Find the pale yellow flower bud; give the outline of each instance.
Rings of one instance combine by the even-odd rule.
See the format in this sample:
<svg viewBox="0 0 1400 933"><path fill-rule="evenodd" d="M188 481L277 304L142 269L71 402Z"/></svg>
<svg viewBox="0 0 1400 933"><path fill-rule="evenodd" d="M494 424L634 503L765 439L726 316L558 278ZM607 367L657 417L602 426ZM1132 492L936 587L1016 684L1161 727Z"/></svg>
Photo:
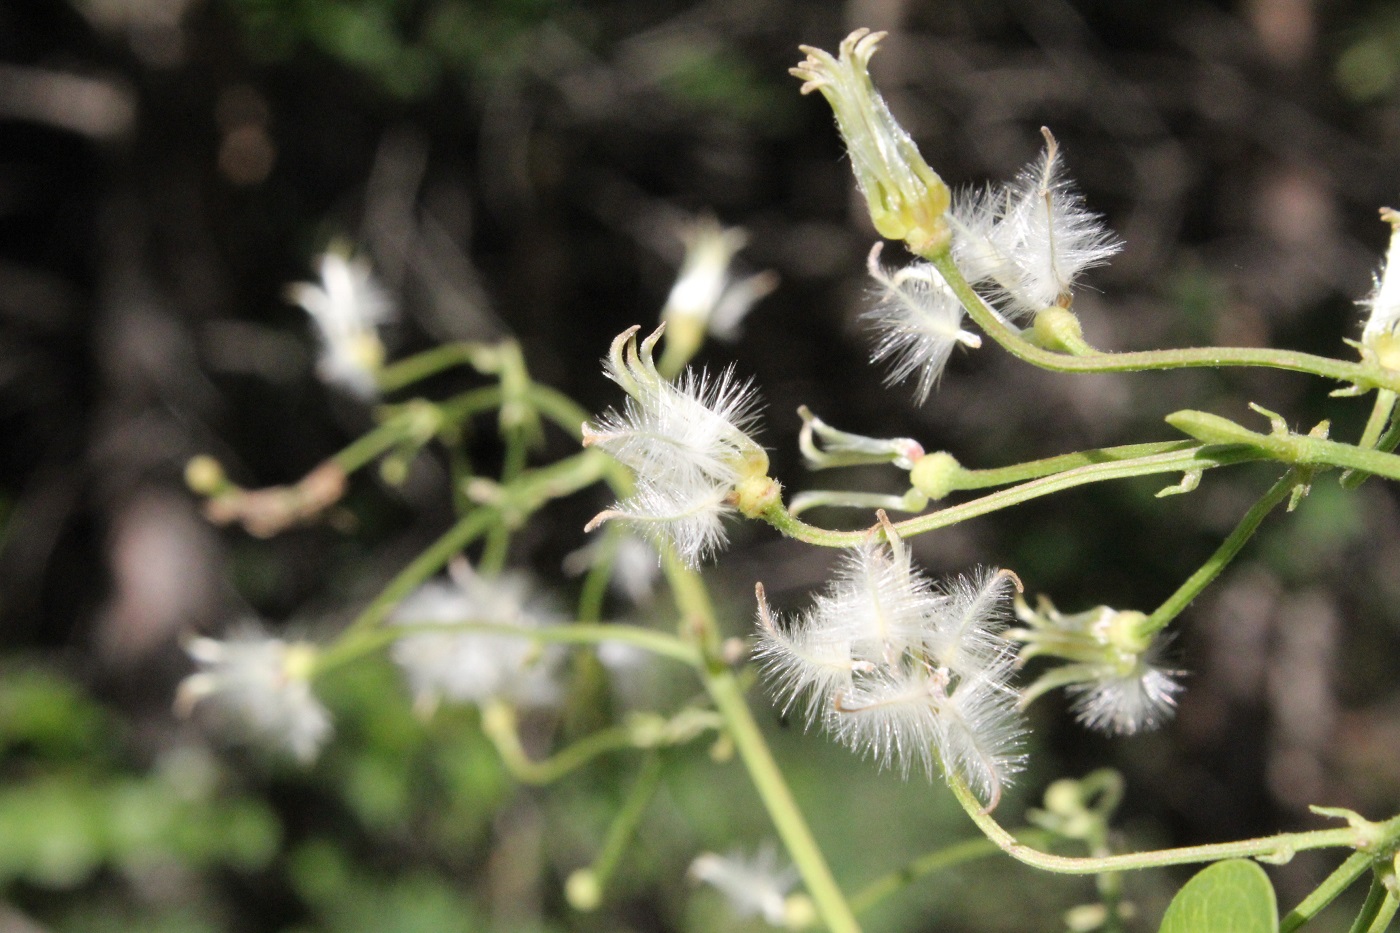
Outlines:
<svg viewBox="0 0 1400 933"><path fill-rule="evenodd" d="M839 59L820 49L801 45L808 58L789 72L805 81L801 93L819 90L831 105L849 152L857 183L866 199L873 224L882 237L906 241L913 252L927 256L944 248L950 236L944 216L951 201L949 188L926 163L908 133L900 126L875 88L867 71L870 59L886 33L861 28L851 33L839 46Z"/></svg>

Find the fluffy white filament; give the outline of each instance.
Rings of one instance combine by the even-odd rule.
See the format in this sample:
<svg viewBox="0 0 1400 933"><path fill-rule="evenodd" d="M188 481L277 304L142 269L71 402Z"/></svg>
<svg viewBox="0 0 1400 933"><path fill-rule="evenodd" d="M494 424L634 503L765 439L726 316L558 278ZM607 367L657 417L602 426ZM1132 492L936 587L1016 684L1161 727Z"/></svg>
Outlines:
<svg viewBox="0 0 1400 933"><path fill-rule="evenodd" d="M1058 145L1048 130L1043 130L1047 144L1040 157L1024 169L1013 183L958 194L950 213L954 258L969 283L988 286L993 301L1011 318L1031 316L1052 305L1069 306L1074 281L1084 270L1106 262L1122 245L1104 226L1101 217L1086 209L1082 197L1065 174Z"/></svg>
<svg viewBox="0 0 1400 933"><path fill-rule="evenodd" d="M313 762L332 730L330 714L312 692L309 678L316 650L307 644L285 642L267 635L256 625L248 622L227 639L194 638L186 648L200 669L183 680L178 689L175 703L177 711L187 715L197 706L208 706L222 725L240 737L290 753L303 764Z"/></svg>
<svg viewBox="0 0 1400 933"><path fill-rule="evenodd" d="M799 879L795 867L783 865L776 851L770 846L761 847L751 858L735 851L723 856L713 853L703 853L694 860L689 873L697 880L710 885L724 895L735 915L741 918L760 916L771 925L782 926L786 918L786 898Z"/></svg>
<svg viewBox="0 0 1400 933"><path fill-rule="evenodd" d="M715 378L689 370L676 382L666 381L656 372L651 353L661 329L637 347L634 328L619 336L605 365L606 374L629 394L622 409L607 412L593 424L584 426L584 443L601 447L636 473L636 493L593 519L590 529L609 519L623 519L654 540L670 542L683 559L694 566L726 542L723 519L734 511L733 495L744 478L767 471L767 454L749 435L755 424L757 404L751 385L737 381L728 369Z"/></svg>
<svg viewBox="0 0 1400 933"><path fill-rule="evenodd" d="M1393 332L1400 321L1400 214L1389 208L1383 208L1380 213L1381 219L1391 224L1392 232L1387 253L1381 273L1376 277L1375 286L1371 295L1359 304L1371 309L1362 334L1362 345L1373 345L1379 336Z"/></svg>
<svg viewBox="0 0 1400 933"><path fill-rule="evenodd" d="M405 636L394 643L390 653L403 670L419 711L431 711L439 702L482 703L496 698L527 706L551 706L559 697L553 674L561 655L557 646L541 646L526 638L479 631L427 632ZM530 579L518 573L489 577L477 575L464 565L456 567L452 579L426 583L402 602L392 618L397 624L415 627L480 622L531 629L554 623L555 619L534 595Z"/></svg>
<svg viewBox="0 0 1400 933"><path fill-rule="evenodd" d="M937 271L928 263L917 263L890 274L880 266L879 259L883 244L876 243L868 258L868 273L879 287L878 303L864 314L879 335L871 357L874 362L889 361L891 368L886 382L893 385L917 373L916 400L922 403L939 380L953 348L959 344L976 349L982 343L978 336L962 328L964 308Z"/></svg>
<svg viewBox="0 0 1400 933"><path fill-rule="evenodd" d="M984 572L937 587L914 566L904 545L888 526L889 544L870 542L846 555L829 588L800 619L785 627L772 617L759 587L759 637L753 653L784 712L801 703L808 725L818 724L842 743L906 774L915 762L932 776L936 762L969 783L993 807L1006 783L1022 766L1021 744L1025 729L1016 708L1017 695L1009 686L1015 662L1000 634L1008 619L1006 604L1016 578L1007 572Z"/></svg>

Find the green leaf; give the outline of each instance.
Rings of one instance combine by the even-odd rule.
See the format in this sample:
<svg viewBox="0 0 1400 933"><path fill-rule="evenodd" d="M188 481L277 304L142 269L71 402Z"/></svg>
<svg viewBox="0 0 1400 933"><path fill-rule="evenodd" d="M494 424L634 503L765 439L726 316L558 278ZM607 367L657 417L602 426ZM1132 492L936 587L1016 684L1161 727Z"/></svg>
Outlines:
<svg viewBox="0 0 1400 933"><path fill-rule="evenodd" d="M1252 861L1237 859L1213 864L1196 874L1177 894L1166 911L1158 933L1277 933L1279 923L1275 895L1269 879L1261 867Z"/></svg>

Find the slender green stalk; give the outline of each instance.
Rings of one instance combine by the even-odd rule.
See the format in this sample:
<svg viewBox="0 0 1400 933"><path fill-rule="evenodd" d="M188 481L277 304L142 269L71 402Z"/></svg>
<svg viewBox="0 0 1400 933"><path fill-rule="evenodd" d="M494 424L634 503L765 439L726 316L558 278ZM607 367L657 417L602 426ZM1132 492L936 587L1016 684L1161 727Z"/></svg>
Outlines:
<svg viewBox="0 0 1400 933"><path fill-rule="evenodd" d="M479 562L479 568L485 575L497 575L504 567L508 557L512 528L510 523L503 521L493 526L489 531ZM525 469L528 455L528 438L525 430L518 425L506 429L507 438L505 455L501 475L501 484L505 486L518 478Z"/></svg>
<svg viewBox="0 0 1400 933"><path fill-rule="evenodd" d="M1326 848L1383 848L1400 840L1400 816L1373 826L1380 839L1355 827L1282 834L1247 840L1100 857L1065 857L1037 850L1017 839L982 808L982 804L958 775L949 773L948 783L956 798L983 833L1009 855L1023 863L1055 873L1075 875L1097 874L1214 861L1230 858L1256 858L1264 860L1286 861L1299 851Z"/></svg>
<svg viewBox="0 0 1400 933"><path fill-rule="evenodd" d="M407 438L412 430L411 417L402 412L399 416L393 417L361 436L329 459L348 475L356 471Z"/></svg>
<svg viewBox="0 0 1400 933"><path fill-rule="evenodd" d="M1068 471L1083 466L1108 462L1120 462L1163 453L1177 452L1198 446L1187 440L1116 446L1083 451L996 468L980 469L964 469L953 482L956 490L971 490L1012 484Z"/></svg>
<svg viewBox="0 0 1400 933"><path fill-rule="evenodd" d="M317 658L315 672L318 676L336 667L381 650L399 639L416 634L475 633L524 638L540 643L597 645L609 642L625 644L695 668L702 666L701 656L694 647L672 634L651 629L617 623L599 624L573 623L535 628L496 622L466 620L445 624L440 622L416 623L411 619L392 626L360 631L352 637L348 632L333 646Z"/></svg>
<svg viewBox="0 0 1400 933"><path fill-rule="evenodd" d="M503 762L514 777L523 783L534 785L548 785L604 754L633 747L634 743L631 730L624 726L610 727L591 734L568 746L546 759L537 762L530 758L520 741L515 710L503 702L494 701L482 709L482 729L495 747Z"/></svg>
<svg viewBox="0 0 1400 933"><path fill-rule="evenodd" d="M490 354L494 349L481 344L467 343L452 343L433 348L387 366L380 371L377 381L380 390L387 393L403 388L450 368L461 365L465 365L479 370L483 354Z"/></svg>
<svg viewBox="0 0 1400 933"><path fill-rule="evenodd" d="M707 690L763 804L799 874L819 914L830 933L859 933L860 927L804 817L749 708L743 690L733 673L716 659L720 636L712 605L701 577L685 566L668 547L662 562L677 606L681 612L681 634L699 646L708 660L699 668Z"/></svg>
<svg viewBox="0 0 1400 933"><path fill-rule="evenodd" d="M920 878L953 867L1000 853L1001 849L992 841L983 836L959 842L945 848L920 856L901 868L871 882L850 898L852 908L858 915ZM1045 830L1026 829L1018 836L1026 845L1047 846L1056 836Z"/></svg>
<svg viewBox="0 0 1400 933"><path fill-rule="evenodd" d="M1373 878L1367 897L1359 913L1350 929L1350 933L1370 933L1380 913L1388 892L1377 873Z"/></svg>
<svg viewBox="0 0 1400 933"><path fill-rule="evenodd" d="M1188 368L1265 367L1310 374L1367 388L1374 387L1400 391L1400 375L1373 364L1347 362L1300 352L1265 348L1188 348L1116 353L1095 352L1073 355L1047 350L1033 344L1003 322L965 279L946 248L923 257L935 266L978 326L1011 354L1033 365L1058 372L1122 372Z"/></svg>
<svg viewBox="0 0 1400 933"><path fill-rule="evenodd" d="M1362 852L1355 852L1350 856L1312 892L1280 921L1279 933L1292 933L1314 918L1338 896L1370 869L1373 861L1371 856Z"/></svg>
<svg viewBox="0 0 1400 933"><path fill-rule="evenodd" d="M581 622L598 622L601 618L606 592L614 571L621 527L610 525L603 531L603 538L597 544L597 550L592 553L592 562L583 580L578 601L578 617Z"/></svg>
<svg viewBox="0 0 1400 933"><path fill-rule="evenodd" d="M654 753L646 756L621 807L615 815L606 835L604 843L597 857L589 868L571 877L568 884L570 895L585 888L590 905L574 904L581 909L591 909L596 906L633 838L643 814L655 795L662 773L660 756Z"/></svg>
<svg viewBox="0 0 1400 933"><path fill-rule="evenodd" d="M1207 445L1238 445L1250 447L1279 462L1314 467L1336 467L1364 472L1400 481L1400 456L1377 450L1364 449L1319 437L1297 434L1278 429L1267 435L1249 430L1228 419L1207 412L1184 410L1170 414L1166 419L1169 423Z"/></svg>
<svg viewBox="0 0 1400 933"><path fill-rule="evenodd" d="M1154 633L1163 629L1185 609L1223 570L1251 538L1269 513L1288 498L1299 480L1296 470L1289 470L1247 511L1236 527L1204 564L1198 569L1148 617L1144 634Z"/></svg>
<svg viewBox="0 0 1400 933"><path fill-rule="evenodd" d="M750 711L736 680L726 669L707 671L705 684L717 710L723 718L727 729L758 793L828 930L834 933L858 933L860 928L799 808Z"/></svg>
<svg viewBox="0 0 1400 933"><path fill-rule="evenodd" d="M1387 890L1385 898L1368 933L1387 933L1396 915L1400 910L1400 896L1394 890Z"/></svg>
<svg viewBox="0 0 1400 933"><path fill-rule="evenodd" d="M489 510L479 509L461 518L446 532L393 578L359 615L350 624L342 635L342 640L351 640L363 631L373 628L383 622L397 605L420 585L436 573L469 544L486 531L495 517Z"/></svg>
<svg viewBox="0 0 1400 933"><path fill-rule="evenodd" d="M1163 473L1179 472L1192 473L1215 467L1261 459L1261 453L1243 448L1212 448L1208 455L1202 447L1192 447L1125 460L1089 464L1008 488L956 506L950 506L935 512L894 523L899 534L906 537L945 527L1043 496L1090 483ZM828 530L809 525L793 517L778 503L761 517L786 535L807 543L830 547L852 547L867 539L870 530L846 532Z"/></svg>
<svg viewBox="0 0 1400 933"><path fill-rule="evenodd" d="M1368 420L1357 446L1363 448L1378 448L1385 428L1394 414L1397 396L1393 391L1383 389L1378 391ZM1348 471L1342 475L1340 482L1343 488L1352 489L1358 488L1367 479L1367 474ZM1393 450L1393 445L1383 450Z"/></svg>

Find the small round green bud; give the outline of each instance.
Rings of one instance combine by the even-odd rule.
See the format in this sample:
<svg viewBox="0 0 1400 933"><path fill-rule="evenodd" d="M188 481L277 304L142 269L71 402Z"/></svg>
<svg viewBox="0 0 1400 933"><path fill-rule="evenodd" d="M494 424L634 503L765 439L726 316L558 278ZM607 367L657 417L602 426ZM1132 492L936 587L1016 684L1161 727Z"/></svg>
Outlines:
<svg viewBox="0 0 1400 933"><path fill-rule="evenodd" d="M220 463L209 455L199 455L190 459L186 466L184 476L187 487L198 495L211 496L221 492L228 482L226 475Z"/></svg>
<svg viewBox="0 0 1400 933"><path fill-rule="evenodd" d="M815 906L810 897L803 893L789 895L784 902L784 914L783 918L785 926L790 929L807 929L817 924L818 916Z"/></svg>
<svg viewBox="0 0 1400 933"><path fill-rule="evenodd" d="M949 453L941 451L926 454L916 460L910 472L910 481L914 489L933 500L940 500L959 487L958 480L964 471L956 459Z"/></svg>
<svg viewBox="0 0 1400 933"><path fill-rule="evenodd" d="M1108 644L1122 651L1138 657L1152 646L1154 634L1148 627L1148 616L1142 612L1129 610L1117 612L1108 623L1106 633Z"/></svg>
<svg viewBox="0 0 1400 933"><path fill-rule="evenodd" d="M381 461L379 470L381 478L387 485L395 487L400 486L406 481L408 473L408 463L405 457L398 455L390 455Z"/></svg>
<svg viewBox="0 0 1400 933"><path fill-rule="evenodd" d="M1082 326L1076 315L1067 308L1053 305L1044 309L1037 314L1030 335L1031 341L1046 349L1077 355L1093 352L1084 338Z"/></svg>
<svg viewBox="0 0 1400 933"><path fill-rule="evenodd" d="M740 513L749 518L759 518L773 506L781 502L781 486L777 481L766 475L754 475L746 478L734 489L735 503Z"/></svg>
<svg viewBox="0 0 1400 933"><path fill-rule="evenodd" d="M590 869L579 869L570 874L566 881L565 890L567 902L575 909L582 912L591 912L601 904L601 888L595 875Z"/></svg>
<svg viewBox="0 0 1400 933"><path fill-rule="evenodd" d="M1400 335L1390 332L1377 334L1370 342L1370 347L1375 354L1376 360L1381 366L1389 370L1400 371Z"/></svg>

